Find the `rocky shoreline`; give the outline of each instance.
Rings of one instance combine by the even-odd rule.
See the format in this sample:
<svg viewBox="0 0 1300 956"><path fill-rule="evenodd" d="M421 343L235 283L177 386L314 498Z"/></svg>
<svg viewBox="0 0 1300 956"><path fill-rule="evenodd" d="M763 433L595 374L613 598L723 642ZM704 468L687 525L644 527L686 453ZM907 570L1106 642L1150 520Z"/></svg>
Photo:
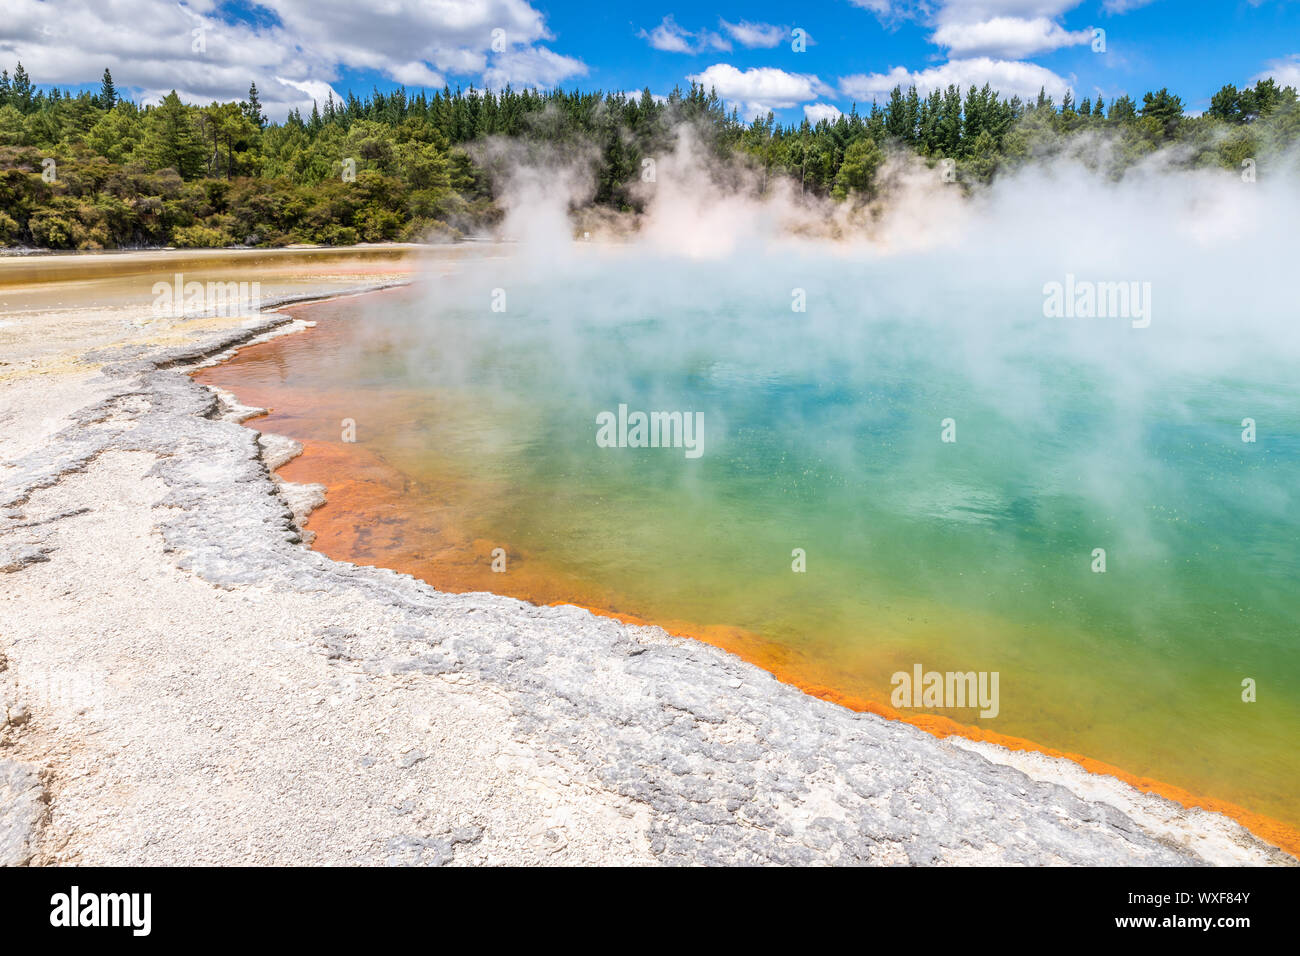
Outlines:
<svg viewBox="0 0 1300 956"><path fill-rule="evenodd" d="M406 575L333 561L307 548L294 515L310 509L312 492L283 486L272 474L288 445L237 423L248 413L190 379L187 371L259 336L293 330L293 319L273 309L253 319L194 332L184 344L100 349L86 355L80 395L91 399L50 434L6 449L0 486L0 713L0 862L7 864L961 864L1291 864L1296 861L1217 813L1188 809L1049 757L1025 758L813 699L719 649L567 607L539 607L491 594L446 595ZM20 427L24 392L0 385L0 418Z"/></svg>

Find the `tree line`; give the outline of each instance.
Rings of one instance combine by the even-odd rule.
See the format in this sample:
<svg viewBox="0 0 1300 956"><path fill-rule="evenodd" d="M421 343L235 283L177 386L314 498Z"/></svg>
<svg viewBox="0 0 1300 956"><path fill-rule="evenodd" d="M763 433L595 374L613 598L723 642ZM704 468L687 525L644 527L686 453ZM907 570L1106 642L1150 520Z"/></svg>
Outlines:
<svg viewBox="0 0 1300 956"><path fill-rule="evenodd" d="M121 95L107 69L97 92L38 89L20 63L12 74L0 70L0 245L61 249L92 249L173 245L178 247L271 246L300 242L335 244L456 237L480 232L498 220L499 173L476 146L493 137L590 159L594 185L591 205L626 213L640 212L642 161L672 150L679 125L687 122L721 166L734 161L754 170L762 189L782 177L804 193L841 200L871 200L882 187L880 172L890 152L907 151L932 164L946 159L962 188L974 189L1025 162L1075 151L1081 160L1115 178L1166 144L1179 144L1178 163L1232 169L1255 157L1287 155L1300 130L1297 90L1265 79L1245 89L1224 85L1202 116L1188 116L1180 99L1164 88L1141 99L1064 98L1059 105L1043 91L1035 99L1005 98L988 86L920 92L898 86L880 103L814 122L780 124L771 113L748 122L697 83L663 97L573 90L396 90L317 103L307 117L294 109L282 123L268 121L254 83L243 101L189 105L173 91L155 105L142 106ZM1112 149L1086 150L1090 133L1108 136Z"/></svg>

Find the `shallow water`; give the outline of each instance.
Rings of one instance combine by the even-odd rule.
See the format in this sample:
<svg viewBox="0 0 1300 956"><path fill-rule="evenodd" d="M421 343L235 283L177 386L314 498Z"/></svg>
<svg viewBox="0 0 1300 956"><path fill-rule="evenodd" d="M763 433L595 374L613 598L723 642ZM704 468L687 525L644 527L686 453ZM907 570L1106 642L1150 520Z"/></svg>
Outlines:
<svg viewBox="0 0 1300 956"><path fill-rule="evenodd" d="M703 635L827 696L890 703L894 673L924 670L999 672L999 714L983 719L974 708L927 708L957 721L1108 764L1299 825L1300 651L1297 646L1300 427L1287 353L1265 337L1248 347L1215 317L1216 297L1168 291L1149 329L1118 319L1046 320L1039 285L973 274L930 276L921 296L909 264L781 257L740 275L714 263L665 262L646 270L612 253L593 255L559 278L544 268L511 271L506 312L491 311L500 268L486 261L439 285L298 308L318 329L265 342L200 375L273 412L253 425L304 440L307 452L281 473L292 480L325 482L330 499L308 522L326 554L403 570L450 590L491 590L540 602L569 601ZM629 409L703 413L703 450L599 447L597 415ZM1242 418L1256 419L1258 441L1242 442ZM792 289L806 290L808 311L792 312ZM1258 682L1257 702L1242 702L1244 678ZM806 572L792 571L794 548L806 552ZM1094 572L1095 548L1106 549L1106 572ZM956 442L942 441L945 418L955 422ZM505 551L505 573L492 571L496 548Z"/></svg>

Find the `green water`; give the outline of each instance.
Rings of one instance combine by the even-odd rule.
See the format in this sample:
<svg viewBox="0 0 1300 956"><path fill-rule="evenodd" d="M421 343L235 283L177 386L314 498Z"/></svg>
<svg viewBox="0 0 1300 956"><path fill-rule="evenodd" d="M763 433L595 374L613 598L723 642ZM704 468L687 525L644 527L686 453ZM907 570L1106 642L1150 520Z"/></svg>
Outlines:
<svg viewBox="0 0 1300 956"><path fill-rule="evenodd" d="M1298 824L1300 664L1296 625L1300 530L1296 493L1300 445L1291 336L1279 340L1268 316L1254 316L1253 339L1218 318L1229 291L1177 290L1170 274L1150 329L1120 319L1054 320L1041 316L1043 275L1025 283L973 268L954 275L898 260L867 263L775 256L742 271L727 263L641 262L612 255L568 266L565 274L489 263L399 296L348 300L317 312L323 333L279 340L261 370L268 384L335 395L298 437L338 438L338 416L353 412L365 446L416 480L437 473L484 489L460 517L480 537L616 595L620 610L652 619L740 627L788 650L814 680L887 702L896 670L999 671L1000 714L985 721L970 710L933 712L1099 760ZM596 417L623 404L632 410L703 412L703 455L692 460L679 448L598 448ZM507 290L507 311L491 311L493 288ZM1257 702L1242 702L1242 679L1257 681ZM793 288L806 290L807 312L791 311ZM1242 442L1244 417L1256 419L1257 441ZM943 420L955 420L956 442L942 442ZM806 572L792 571L793 549L806 552ZM1093 571L1095 548L1106 549L1106 572Z"/></svg>

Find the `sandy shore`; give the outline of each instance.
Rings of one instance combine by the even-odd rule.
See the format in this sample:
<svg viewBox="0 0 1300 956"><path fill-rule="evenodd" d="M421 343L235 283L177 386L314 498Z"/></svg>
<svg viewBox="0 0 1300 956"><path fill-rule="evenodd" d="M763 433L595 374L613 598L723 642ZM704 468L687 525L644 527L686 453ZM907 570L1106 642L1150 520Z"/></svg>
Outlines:
<svg viewBox="0 0 1300 956"><path fill-rule="evenodd" d="M129 279L97 257L80 280L71 258L54 267L0 260L0 803L0 862L8 864L479 864L483 863L1262 864L1295 862L1225 817L1175 804L1060 760L931 734L811 698L721 650L565 607L541 608L491 594L445 595L405 575L332 561L304 547L295 518L320 491L286 486L270 473L293 444L237 424L249 411L193 382L185 372L256 336L300 329L283 314L147 321L154 272L256 269L264 297L340 294L399 281L410 269L455 268L452 259L373 249L360 258L335 253L201 262L178 253L131 261Z"/></svg>

